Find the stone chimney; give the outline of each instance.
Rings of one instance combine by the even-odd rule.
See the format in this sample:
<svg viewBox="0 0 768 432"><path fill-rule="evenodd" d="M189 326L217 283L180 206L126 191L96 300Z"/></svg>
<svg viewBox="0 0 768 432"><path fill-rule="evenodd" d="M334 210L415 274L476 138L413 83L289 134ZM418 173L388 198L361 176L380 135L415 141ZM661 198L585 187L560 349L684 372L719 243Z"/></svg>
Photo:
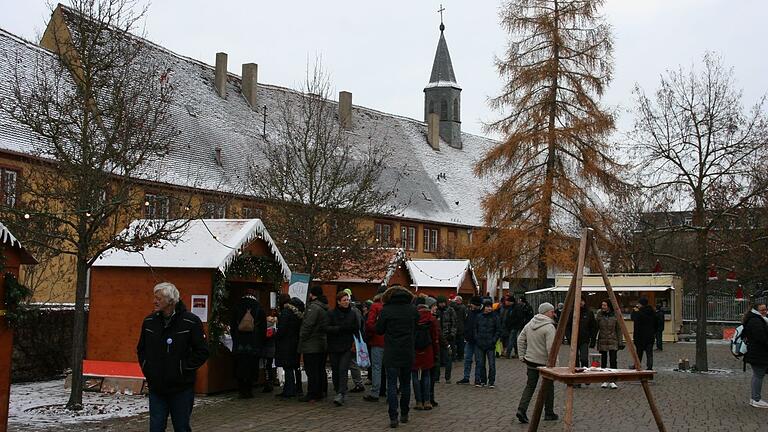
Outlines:
<svg viewBox="0 0 768 432"><path fill-rule="evenodd" d="M339 94L339 102L338 106L339 114L338 112L340 124L342 128L348 130L352 128L352 92L342 91Z"/></svg>
<svg viewBox="0 0 768 432"><path fill-rule="evenodd" d="M254 63L247 63L242 65L242 80L241 82L243 95L249 104L252 110L256 111L258 109L257 102L257 93L258 71L258 65Z"/></svg>
<svg viewBox="0 0 768 432"><path fill-rule="evenodd" d="M428 130L427 135L428 142L434 150L439 150L440 136L440 116L436 113L429 113L427 117L427 126Z"/></svg>
<svg viewBox="0 0 768 432"><path fill-rule="evenodd" d="M215 85L218 95L226 100L227 92L226 86L227 84L227 54L223 52L216 53L215 80Z"/></svg>

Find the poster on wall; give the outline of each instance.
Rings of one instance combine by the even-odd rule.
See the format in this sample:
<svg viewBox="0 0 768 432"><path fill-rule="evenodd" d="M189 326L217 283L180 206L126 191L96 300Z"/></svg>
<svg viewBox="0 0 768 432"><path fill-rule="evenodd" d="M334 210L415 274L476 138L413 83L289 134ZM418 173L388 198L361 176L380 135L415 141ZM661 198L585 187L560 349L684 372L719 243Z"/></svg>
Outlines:
<svg viewBox="0 0 768 432"><path fill-rule="evenodd" d="M200 318L203 323L207 322L208 314L208 295L192 295L191 300L191 312L195 315Z"/></svg>
<svg viewBox="0 0 768 432"><path fill-rule="evenodd" d="M309 281L309 275L300 273L292 272L291 277L289 285L288 293L292 298L296 297L300 299L305 302L307 298Z"/></svg>

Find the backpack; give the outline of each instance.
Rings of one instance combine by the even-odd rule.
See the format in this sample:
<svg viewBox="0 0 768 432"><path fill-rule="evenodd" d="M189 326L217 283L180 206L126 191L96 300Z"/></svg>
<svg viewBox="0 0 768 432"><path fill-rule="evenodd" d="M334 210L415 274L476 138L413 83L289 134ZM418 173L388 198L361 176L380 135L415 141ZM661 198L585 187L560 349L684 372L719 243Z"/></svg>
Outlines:
<svg viewBox="0 0 768 432"><path fill-rule="evenodd" d="M425 323L417 323L415 331L414 343L416 350L424 350L432 344L432 339L430 333L431 325L429 321Z"/></svg>
<svg viewBox="0 0 768 432"><path fill-rule="evenodd" d="M734 334L730 340L730 346L731 352L737 359L743 357L747 352L747 345L743 335L744 330L744 326L740 324L735 330Z"/></svg>
<svg viewBox="0 0 768 432"><path fill-rule="evenodd" d="M248 308L238 324L238 332L253 332L255 328L254 318L251 312L250 308Z"/></svg>

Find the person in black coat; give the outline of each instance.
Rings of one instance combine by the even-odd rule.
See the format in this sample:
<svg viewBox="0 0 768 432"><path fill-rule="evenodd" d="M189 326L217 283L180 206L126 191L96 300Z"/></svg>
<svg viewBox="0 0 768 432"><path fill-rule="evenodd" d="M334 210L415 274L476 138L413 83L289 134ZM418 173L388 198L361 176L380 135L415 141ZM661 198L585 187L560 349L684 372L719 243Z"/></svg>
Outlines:
<svg viewBox="0 0 768 432"><path fill-rule="evenodd" d="M386 369L388 410L390 421L390 427L398 427L398 402L397 397L398 381L400 385L400 422L407 423L408 418L411 388L411 370L415 356L414 334L419 315L415 306L411 304L414 296L406 288L396 285L387 289L382 297L383 307L376 325L376 333L384 335L384 348L383 365Z"/></svg>
<svg viewBox="0 0 768 432"><path fill-rule="evenodd" d="M475 331L476 349L475 356L476 360L475 381L475 386L480 387L490 386L490 388L494 388L496 374L495 359L495 350L496 344L501 334L501 327L499 322L499 318L493 311L493 305L491 300L486 300L483 305L482 313L478 315L475 324ZM488 372L486 375L486 360L488 363Z"/></svg>
<svg viewBox="0 0 768 432"><path fill-rule="evenodd" d="M753 309L744 316L743 323L744 328L742 334L747 346L747 352L744 356L744 361L752 366L753 374L751 384L751 392L750 405L754 407L763 408L768 408L768 401L763 400L761 396L763 379L768 368L768 324L766 321L766 315L768 315L768 309L765 303L761 302L754 305Z"/></svg>
<svg viewBox="0 0 768 432"><path fill-rule="evenodd" d="M191 430L189 426L194 400L194 387L196 372L206 361L209 353L201 321L197 316L187 311L180 299L178 289L168 281L154 286L154 312L144 319L137 347L137 355L140 366L149 386L150 432L166 431L168 414L170 414L175 431Z"/></svg>
<svg viewBox="0 0 768 432"><path fill-rule="evenodd" d="M638 304L634 308L631 317L634 325L633 332L633 339L640 362L642 362L644 352L647 356L647 370L653 370L653 347L656 331L656 325L657 319L655 313L654 308L648 304L648 299L645 297L641 297Z"/></svg>
<svg viewBox="0 0 768 432"><path fill-rule="evenodd" d="M582 296L581 299L580 316L578 332L578 339L575 345L571 344L572 349L576 349L578 353L577 360L577 366L586 367L590 367L589 360L589 346L594 348L596 341L596 336L598 331L596 318L594 312L586 305L586 298ZM572 334L573 321L572 318L568 318L567 328L566 332L570 337Z"/></svg>
<svg viewBox="0 0 768 432"><path fill-rule="evenodd" d="M350 295L344 291L340 291L336 297L336 307L328 312L328 324L326 328L327 336L327 348L330 358L334 391L336 395L333 401L336 406L340 406L344 404L346 396L349 367L352 358L354 343L354 335L359 331L359 320L357 314L352 308Z"/></svg>
<svg viewBox="0 0 768 432"><path fill-rule="evenodd" d="M283 391L275 396L281 398L289 398L297 396L298 392L301 387L301 377L299 369L300 363L300 356L298 352L299 334L303 312L296 306L291 303L292 300L288 294L281 294L278 301L280 310L277 323L277 331L275 335L275 365L284 369L284 382Z"/></svg>
<svg viewBox="0 0 768 432"><path fill-rule="evenodd" d="M238 301L232 312L232 318L230 326L230 332L232 337L234 360L234 374L238 384L239 398L249 398L253 397L252 389L254 380L257 376L259 363L259 357L263 349L267 325L265 313L256 297L257 293L252 289L246 289L245 294ZM253 331L241 331L239 327L247 312L253 319Z"/></svg>
<svg viewBox="0 0 768 432"><path fill-rule="evenodd" d="M656 346L657 350L662 351L663 349L663 334L665 323L665 314L661 303L658 303L656 311L656 327L655 338Z"/></svg>

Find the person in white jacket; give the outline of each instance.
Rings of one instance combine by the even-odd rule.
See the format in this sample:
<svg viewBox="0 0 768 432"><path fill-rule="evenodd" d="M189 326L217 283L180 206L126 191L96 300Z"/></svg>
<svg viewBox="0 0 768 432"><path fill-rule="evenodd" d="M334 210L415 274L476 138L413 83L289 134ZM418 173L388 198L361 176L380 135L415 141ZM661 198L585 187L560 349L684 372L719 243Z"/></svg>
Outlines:
<svg viewBox="0 0 768 432"><path fill-rule="evenodd" d="M527 366L527 382L522 394L518 407L516 416L521 423L528 423L527 410L539 380L539 367L546 365L555 336L556 331L554 319L555 315L555 307L546 301L539 306L538 313L526 324L517 340L519 357ZM549 380L543 380L542 389L545 395L545 413L544 420L553 421L559 419L554 410L554 393L553 382Z"/></svg>

